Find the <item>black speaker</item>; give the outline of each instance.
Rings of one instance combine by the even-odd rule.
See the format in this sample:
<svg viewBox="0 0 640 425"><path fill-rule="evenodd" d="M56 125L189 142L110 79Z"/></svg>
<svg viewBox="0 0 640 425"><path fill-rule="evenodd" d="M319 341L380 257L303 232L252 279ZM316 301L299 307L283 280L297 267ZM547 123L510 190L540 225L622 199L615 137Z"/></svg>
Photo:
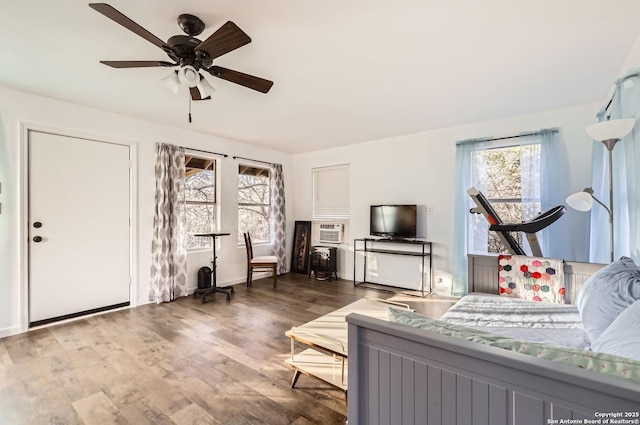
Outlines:
<svg viewBox="0 0 640 425"><path fill-rule="evenodd" d="M197 285L198 289L205 289L210 287L211 285L211 278L212 272L211 268L204 266L206 267L201 267L198 271Z"/></svg>

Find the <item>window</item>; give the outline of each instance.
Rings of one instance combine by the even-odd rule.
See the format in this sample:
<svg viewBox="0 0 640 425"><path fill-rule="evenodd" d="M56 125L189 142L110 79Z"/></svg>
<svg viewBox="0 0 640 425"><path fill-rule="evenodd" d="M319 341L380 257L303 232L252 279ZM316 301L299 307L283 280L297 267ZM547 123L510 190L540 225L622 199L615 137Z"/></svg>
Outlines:
<svg viewBox="0 0 640 425"><path fill-rule="evenodd" d="M206 233L214 231L217 216L216 195L216 163L214 159L203 158L185 155L185 196L186 230L187 235L186 242L187 249L211 248L211 238L197 237L192 235L199 233Z"/></svg>
<svg viewBox="0 0 640 425"><path fill-rule="evenodd" d="M243 233L248 231L251 236L252 243L270 243L270 182L269 169L244 165L240 165L238 177L238 244L244 244Z"/></svg>
<svg viewBox="0 0 640 425"><path fill-rule="evenodd" d="M349 203L349 164L329 167L317 168L312 169L313 177L313 220L318 221L343 221L348 220L350 216Z"/></svg>
<svg viewBox="0 0 640 425"><path fill-rule="evenodd" d="M482 192L487 198L504 223L517 223L531 219L540 213L541 209L540 186L540 143L521 145L496 147L472 152L471 165L471 177L472 185ZM489 231L489 224L483 215L476 214L469 214L470 228L468 244L469 252L478 253L501 253L507 251L498 238L495 232ZM524 247L522 232L511 233L519 244Z"/></svg>

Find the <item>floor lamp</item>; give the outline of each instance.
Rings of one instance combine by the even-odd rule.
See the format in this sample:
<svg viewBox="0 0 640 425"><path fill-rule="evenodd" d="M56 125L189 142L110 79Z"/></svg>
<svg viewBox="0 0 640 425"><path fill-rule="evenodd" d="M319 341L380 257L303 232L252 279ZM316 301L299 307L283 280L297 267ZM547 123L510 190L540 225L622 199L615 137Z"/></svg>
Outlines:
<svg viewBox="0 0 640 425"><path fill-rule="evenodd" d="M594 200L605 208L609 215L610 231L610 258L612 263L614 260L614 220L613 185L612 152L616 143L631 132L635 124L635 119L630 118L626 119L619 119L599 122L586 128L588 135L593 139L602 142L606 147L608 151L609 193L609 205L608 207L593 195L594 192L592 188L586 188L581 192L574 193L565 199L569 206L580 211L587 211L591 210Z"/></svg>

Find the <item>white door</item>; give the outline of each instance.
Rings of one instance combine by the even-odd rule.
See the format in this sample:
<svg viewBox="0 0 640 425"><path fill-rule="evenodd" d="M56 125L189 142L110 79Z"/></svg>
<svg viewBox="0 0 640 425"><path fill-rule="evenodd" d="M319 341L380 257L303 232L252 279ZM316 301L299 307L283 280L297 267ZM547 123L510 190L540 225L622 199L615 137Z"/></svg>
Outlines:
<svg viewBox="0 0 640 425"><path fill-rule="evenodd" d="M97 311L108 307L125 305L129 302L130 262L130 202L129 147L120 145L39 132L29 131L29 318L30 325L45 323L52 319L70 317L84 312Z"/></svg>

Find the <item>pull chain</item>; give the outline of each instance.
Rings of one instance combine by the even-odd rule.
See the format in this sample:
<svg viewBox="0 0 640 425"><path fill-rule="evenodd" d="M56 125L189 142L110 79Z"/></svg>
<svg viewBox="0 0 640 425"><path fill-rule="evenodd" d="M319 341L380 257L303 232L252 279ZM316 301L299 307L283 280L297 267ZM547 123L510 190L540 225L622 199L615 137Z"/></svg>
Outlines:
<svg viewBox="0 0 640 425"><path fill-rule="evenodd" d="M188 120L190 124L192 122L191 111L191 104L192 100L190 94L189 97L189 109Z"/></svg>

